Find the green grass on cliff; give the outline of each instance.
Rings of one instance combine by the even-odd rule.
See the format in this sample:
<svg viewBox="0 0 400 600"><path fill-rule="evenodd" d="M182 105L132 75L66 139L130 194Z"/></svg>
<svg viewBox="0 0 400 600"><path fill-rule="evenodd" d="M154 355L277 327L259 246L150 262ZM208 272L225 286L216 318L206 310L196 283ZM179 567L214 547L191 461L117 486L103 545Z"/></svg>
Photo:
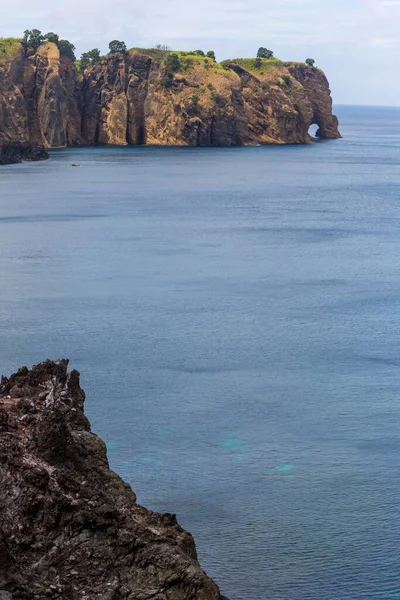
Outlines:
<svg viewBox="0 0 400 600"><path fill-rule="evenodd" d="M288 61L283 63L285 67L296 66L304 66L305 64L304 62L298 61Z"/></svg>
<svg viewBox="0 0 400 600"><path fill-rule="evenodd" d="M205 56L198 55L187 52L181 51L177 51L176 53L178 56L182 66L182 71L189 71L195 67L201 67L205 69L219 70L223 69L223 65Z"/></svg>
<svg viewBox="0 0 400 600"><path fill-rule="evenodd" d="M193 52L176 50L164 50L156 48L152 48L148 49L144 48L133 48L128 51L132 54L138 53L153 57L152 58L161 64L164 64L169 54L176 54L178 57L181 64L180 72L190 71L195 67L203 67L206 69L224 69L222 63L214 62L212 59L205 56L198 55Z"/></svg>
<svg viewBox="0 0 400 600"><path fill-rule="evenodd" d="M21 43L20 39L16 38L0 38L0 57L3 56L8 56L12 55L16 53L20 47L20 43Z"/></svg>
<svg viewBox="0 0 400 600"><path fill-rule="evenodd" d="M265 72L274 67L278 67L283 65L284 63L280 60L276 58L265 59L247 58L236 58L232 59L226 60L223 64L235 63L242 67L248 71L259 72Z"/></svg>
<svg viewBox="0 0 400 600"><path fill-rule="evenodd" d="M178 56L180 67L176 72L184 76L188 75L195 70L198 74L202 70L209 80L219 76L225 70L229 70L229 64L234 63L240 66L262 80L267 81L275 79L279 76L281 72L287 73L286 68L290 66L305 65L301 62L284 62L279 59L274 57L269 59L243 58L237 58L225 60L220 63L214 61L206 56L199 55L194 52L178 50L167 50L159 48L133 48L128 51L132 54L143 54L151 57L160 64L165 66L168 56L175 53Z"/></svg>

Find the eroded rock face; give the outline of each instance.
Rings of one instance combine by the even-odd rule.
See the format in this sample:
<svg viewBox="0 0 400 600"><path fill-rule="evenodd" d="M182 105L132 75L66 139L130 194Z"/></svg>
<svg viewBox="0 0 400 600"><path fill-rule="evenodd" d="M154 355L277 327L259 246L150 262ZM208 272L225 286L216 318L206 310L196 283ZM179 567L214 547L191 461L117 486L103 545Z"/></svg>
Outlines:
<svg viewBox="0 0 400 600"><path fill-rule="evenodd" d="M316 124L319 128L315 136L325 139L333 139L341 137L338 128L338 120L336 116L332 114L332 99L328 81L324 73L319 69L305 65L295 65L289 67L289 71L294 78L299 82L303 89L311 106L312 114L312 120L310 124Z"/></svg>
<svg viewBox="0 0 400 600"><path fill-rule="evenodd" d="M82 84L83 103L82 122L83 137L88 144L114 144L123 145L127 144L127 126L128 106L126 92L126 67L124 55L117 52L87 73Z"/></svg>
<svg viewBox="0 0 400 600"><path fill-rule="evenodd" d="M332 102L328 81L321 70L301 64L283 63L267 65L266 71L254 69L249 71L234 62L218 69L212 62L194 66L180 74L176 73L170 85L165 85L166 73L162 65L151 54L129 53L113 53L102 59L80 77L73 63L61 56L55 44L47 43L39 48L35 55L26 57L22 49L10 60L0 58L0 140L36 142L49 147L85 144L134 144L216 146L280 143L305 143L310 141L309 128L314 122L319 125L318 135L323 138L340 138L337 118L332 115Z"/></svg>
<svg viewBox="0 0 400 600"><path fill-rule="evenodd" d="M26 57L22 47L18 52L8 60L3 58L0 61L0 141L30 142L50 147L73 145L82 143L81 132L81 115L80 86L75 66L68 59L61 57L58 49L52 42L41 46L36 54Z"/></svg>
<svg viewBox="0 0 400 600"><path fill-rule="evenodd" d="M109 469L105 444L92 431L83 411L85 395L80 387L78 371L67 372L67 360L45 361L29 370L25 366L9 378L2 378L0 388L0 598L27 600L50 598L68 600L146 600L222 600L218 587L199 567L193 537L178 525L175 515L153 513L138 505L133 490Z"/></svg>

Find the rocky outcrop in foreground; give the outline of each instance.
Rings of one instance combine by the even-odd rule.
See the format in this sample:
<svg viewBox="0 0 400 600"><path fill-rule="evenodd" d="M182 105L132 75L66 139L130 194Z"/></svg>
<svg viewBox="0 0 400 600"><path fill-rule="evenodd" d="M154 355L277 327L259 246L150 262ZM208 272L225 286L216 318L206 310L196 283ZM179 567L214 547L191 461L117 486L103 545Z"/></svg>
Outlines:
<svg viewBox="0 0 400 600"><path fill-rule="evenodd" d="M0 58L0 140L36 142L50 148L86 144L216 146L228 146L282 143L306 143L310 141L309 129L312 124L318 124L318 137L332 139L340 137L337 120L332 113L332 100L328 81L321 70L301 63L287 63L274 59L237 59L219 64L208 58L181 53L178 67L172 72L168 70L168 53L153 49L110 54L87 68L83 74L78 73L75 64L61 54L55 44L47 43L40 46L36 53L26 53L21 45L17 45L12 54Z"/></svg>
<svg viewBox="0 0 400 600"><path fill-rule="evenodd" d="M109 468L105 444L92 432L83 411L85 395L80 387L78 371L67 372L68 360L45 361L29 370L25 366L9 378L2 377L0 390L0 600L27 600L51 598L66 600L224 600L216 585L199 567L193 537L178 525L175 515L153 513L138 505L133 490Z"/></svg>
<svg viewBox="0 0 400 600"><path fill-rule="evenodd" d="M44 147L38 144L33 144L29 142L17 142L1 143L0 141L0 165L4 165L18 163L25 161L35 161L47 159L49 156Z"/></svg>

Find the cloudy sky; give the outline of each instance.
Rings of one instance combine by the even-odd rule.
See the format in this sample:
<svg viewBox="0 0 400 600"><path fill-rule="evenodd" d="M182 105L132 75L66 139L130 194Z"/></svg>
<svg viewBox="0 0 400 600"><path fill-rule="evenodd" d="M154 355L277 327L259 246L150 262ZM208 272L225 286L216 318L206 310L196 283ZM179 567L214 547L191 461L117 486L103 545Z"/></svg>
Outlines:
<svg viewBox="0 0 400 600"><path fill-rule="evenodd" d="M15 10L9 11L10 3L0 0L2 18L0 32L3 37L20 36L25 29L39 28L44 32L55 31L75 44L79 53L97 46L105 53L110 39L123 39L129 47L136 46L150 47L158 43L167 44L176 49L215 49L218 60L255 55L257 48L262 45L271 48L282 60L302 60L311 55L328 74L335 103L390 105L400 105L400 0L204 0L197 2L182 0L37 0L19 0Z"/></svg>

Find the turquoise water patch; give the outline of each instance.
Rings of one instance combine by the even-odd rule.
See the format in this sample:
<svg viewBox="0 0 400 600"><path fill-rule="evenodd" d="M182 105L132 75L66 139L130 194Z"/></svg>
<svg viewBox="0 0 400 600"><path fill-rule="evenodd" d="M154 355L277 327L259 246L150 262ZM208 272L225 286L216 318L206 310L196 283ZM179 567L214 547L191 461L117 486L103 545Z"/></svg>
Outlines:
<svg viewBox="0 0 400 600"><path fill-rule="evenodd" d="M163 436L164 435L168 435L172 433L172 429L169 427L160 427L156 429L156 433L159 435Z"/></svg>
<svg viewBox="0 0 400 600"><path fill-rule="evenodd" d="M295 468L293 465L287 464L285 465L279 466L274 469L277 472L286 473L295 470Z"/></svg>
<svg viewBox="0 0 400 600"><path fill-rule="evenodd" d="M117 451L119 447L118 443L113 441L110 441L106 442L107 451L111 453Z"/></svg>
<svg viewBox="0 0 400 600"><path fill-rule="evenodd" d="M290 464L285 464L283 465L277 466L270 469L267 473L268 476L279 475L283 475L287 479L293 479L294 477L294 472L296 468L296 467Z"/></svg>
<svg viewBox="0 0 400 600"><path fill-rule="evenodd" d="M231 451L236 450L242 447L243 447L244 443L243 441L237 438L229 438L225 440L223 440L220 444L220 448Z"/></svg>
<svg viewBox="0 0 400 600"><path fill-rule="evenodd" d="M304 449L306 450L302 450L300 454L303 457L309 457L311 454L310 450Z"/></svg>

